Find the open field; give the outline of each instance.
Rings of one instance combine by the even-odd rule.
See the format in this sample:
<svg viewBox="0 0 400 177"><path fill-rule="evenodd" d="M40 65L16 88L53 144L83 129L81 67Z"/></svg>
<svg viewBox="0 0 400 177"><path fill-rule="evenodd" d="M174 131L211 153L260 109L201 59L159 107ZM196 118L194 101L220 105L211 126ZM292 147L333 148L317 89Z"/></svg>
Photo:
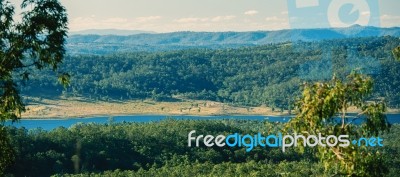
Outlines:
<svg viewBox="0 0 400 177"><path fill-rule="evenodd" d="M233 106L223 103L213 101L197 100L187 100L175 102L157 102L150 100L134 100L121 102L119 101L112 101L108 102L102 101L91 101L80 98L73 98L53 100L49 99L42 99L34 97L27 97L27 110L22 114L22 118L35 118L39 119L46 118L59 118L82 117L88 117L102 115L126 115L145 114L168 115L199 115L203 116L222 115L287 115L289 111L285 110L282 113L280 109L275 109L273 112L271 108L265 106L255 107ZM387 112L392 113L400 112L397 110L391 109ZM349 109L349 112L359 112L355 109Z"/></svg>
<svg viewBox="0 0 400 177"><path fill-rule="evenodd" d="M258 107L238 107L214 101L194 100L187 100L176 102L157 102L150 100L135 100L122 102L118 101L104 102L106 101L90 101L79 98L61 99L57 100L43 99L32 97L27 97L27 110L22 114L22 118L58 118L81 117L87 117L99 115L121 115L144 114L176 115L200 115L204 116L211 115L278 115L287 114L287 110L282 112L280 110L272 111L272 109L264 106Z"/></svg>

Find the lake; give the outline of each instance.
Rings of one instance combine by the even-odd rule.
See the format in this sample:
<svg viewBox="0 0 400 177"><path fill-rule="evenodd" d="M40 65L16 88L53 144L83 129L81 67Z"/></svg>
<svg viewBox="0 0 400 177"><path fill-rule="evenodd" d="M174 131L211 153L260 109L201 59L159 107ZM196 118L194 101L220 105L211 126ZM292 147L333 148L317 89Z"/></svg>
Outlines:
<svg viewBox="0 0 400 177"><path fill-rule="evenodd" d="M9 121L6 122L6 125L11 125L17 127L24 127L30 129L41 128L45 130L51 130L60 126L68 128L75 124L80 123L94 123L103 124L108 123L111 121L116 123L121 122L155 122L160 121L164 119L171 118L179 120L215 120L230 119L253 120L259 121L282 122L286 122L290 120L291 116L268 116L252 115L230 116L198 116L178 115L174 116L158 115L127 115L123 116L110 116L103 116L84 118L55 119L23 119L18 122L13 124ZM389 114L387 115L389 123L400 123L400 114ZM361 123L361 119L354 122L357 123Z"/></svg>

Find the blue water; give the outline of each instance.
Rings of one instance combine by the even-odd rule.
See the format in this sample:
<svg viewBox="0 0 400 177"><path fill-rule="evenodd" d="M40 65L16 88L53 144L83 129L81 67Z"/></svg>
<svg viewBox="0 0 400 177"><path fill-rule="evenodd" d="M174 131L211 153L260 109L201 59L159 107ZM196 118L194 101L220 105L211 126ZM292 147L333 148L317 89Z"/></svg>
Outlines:
<svg viewBox="0 0 400 177"><path fill-rule="evenodd" d="M154 115L128 115L126 116L112 116L112 122L156 122L164 119L171 118L179 120L214 120L229 119L252 120L261 121L280 122L284 123L289 121L291 117L287 116L258 116L254 115L234 116L176 116ZM80 123L94 123L103 124L111 122L110 116L102 116L100 117L79 118L61 119L24 119L12 124L10 121L6 122L6 125L11 125L17 127L24 127L30 129L41 128L45 130L51 130L60 126L68 128L75 124ZM387 115L389 123L400 123L400 114L389 114ZM361 119L354 122L357 123L361 123Z"/></svg>

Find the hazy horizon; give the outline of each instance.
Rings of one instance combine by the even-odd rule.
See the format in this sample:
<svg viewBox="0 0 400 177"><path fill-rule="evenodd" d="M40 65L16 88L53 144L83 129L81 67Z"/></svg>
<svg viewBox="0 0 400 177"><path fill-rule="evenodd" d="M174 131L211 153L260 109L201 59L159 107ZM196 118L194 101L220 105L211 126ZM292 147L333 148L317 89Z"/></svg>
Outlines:
<svg viewBox="0 0 400 177"><path fill-rule="evenodd" d="M261 0L256 0L250 1L240 0L233 2L229 0L206 0L202 1L190 0L183 1L175 0L164 1L158 0L118 0L114 1L98 0L76 1L78 0L61 0L62 4L66 7L69 18L69 27L71 32L86 30L98 29L138 30L147 31L151 31L159 33L185 31L203 32L244 31L273 31L285 29L321 28L332 27L343 27L355 24L354 18L371 17L369 26L386 27L395 27L400 26L400 12L395 8L400 6L400 2L396 0L388 0L382 1L368 0L372 2L379 3L379 8L374 6L368 7L362 6L349 8L344 10L345 15L340 17L342 21L346 21L346 24L336 23L320 23L321 19L327 18L332 19L332 15L328 14L326 8L319 11L301 12L294 12L290 7L290 3L294 3L297 7L302 8L306 5L315 6L319 5L321 6L326 5L326 1L310 0L305 1L291 0L283 1ZM22 0L10 0L16 7L16 16L21 13L20 5ZM299 16L307 16L311 18L304 21L299 20ZM376 14L379 18L372 18Z"/></svg>
<svg viewBox="0 0 400 177"><path fill-rule="evenodd" d="M172 33L179 32L193 32L204 33L223 32L255 32L274 31L293 30L297 30L320 29L330 29L326 27L322 27L320 28L303 28L293 29L289 28L272 30L258 30L240 31L236 31L232 30L226 31L193 31L187 30L177 31L163 32L159 32L146 30L126 29L109 28L99 29L88 29L73 31L70 30L69 33L76 33L90 31L116 31L139 32L144 32L152 34ZM385 27L375 26L363 26L359 25L362 27L367 27L386 28L400 28L400 25L398 26ZM335 29L337 28L339 29L342 28L350 28L351 26L347 27L330 27Z"/></svg>

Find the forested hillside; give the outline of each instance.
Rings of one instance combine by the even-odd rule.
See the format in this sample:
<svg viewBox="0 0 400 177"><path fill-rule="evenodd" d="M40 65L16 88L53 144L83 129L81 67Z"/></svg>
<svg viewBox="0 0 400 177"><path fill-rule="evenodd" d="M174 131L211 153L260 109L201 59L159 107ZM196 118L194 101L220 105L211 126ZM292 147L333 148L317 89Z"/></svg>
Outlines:
<svg viewBox="0 0 400 177"><path fill-rule="evenodd" d="M360 69L362 73L371 75L375 81L374 98L384 97L391 107L399 108L400 100L399 94L400 82L400 63L395 61L390 51L400 43L400 39L393 37L379 37L355 38L328 40L317 42L283 43L233 49L194 49L159 52L139 52L117 53L103 56L91 55L67 56L61 69L67 71L71 74L71 86L65 91L53 78L50 71L46 74L34 74L28 84L21 88L24 95L39 95L55 98L62 95L67 96L83 96L89 99L99 100L118 99L118 100L151 98L155 100L169 100L177 98L206 99L242 105L265 105L287 109L297 96L303 82L330 79L335 72L340 77L347 75L351 70Z"/></svg>

